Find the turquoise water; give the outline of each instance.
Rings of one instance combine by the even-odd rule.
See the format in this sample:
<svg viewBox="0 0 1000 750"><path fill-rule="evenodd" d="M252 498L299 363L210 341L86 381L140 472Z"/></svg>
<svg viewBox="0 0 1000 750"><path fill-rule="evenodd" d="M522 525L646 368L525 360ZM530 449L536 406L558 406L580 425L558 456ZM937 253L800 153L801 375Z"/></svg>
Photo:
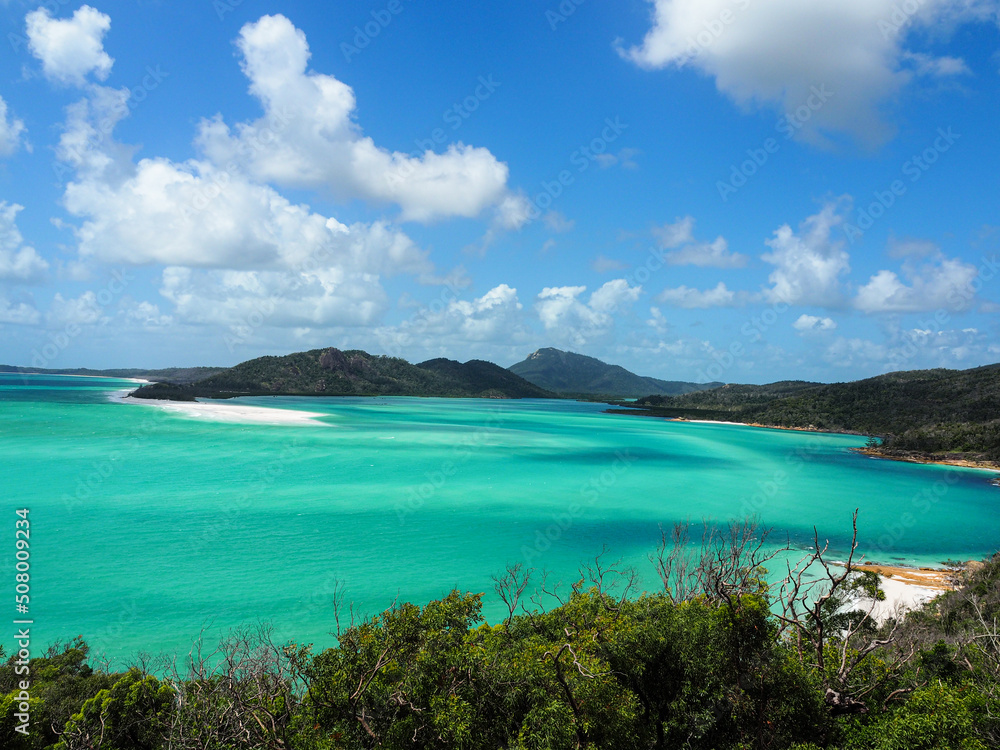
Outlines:
<svg viewBox="0 0 1000 750"><path fill-rule="evenodd" d="M117 403L110 395L134 384L97 378L0 376L0 450L10 552L4 554L4 579L13 585L14 508L29 507L32 526L32 608L35 647L80 634L111 659L125 659L139 651L185 653L203 629L207 640L244 621L269 620L282 638L330 646L333 626L331 595L339 581L360 612L378 613L397 599L423 603L454 588L487 593L486 615L495 620L501 611L489 577L518 560L567 581L606 544L612 557L637 566L646 587L655 588L655 572L646 557L659 540L659 526L685 519L727 519L756 511L780 538L808 545L815 524L840 555L849 540L851 510L859 507L862 550L882 562L928 563L981 557L996 550L1000 535L999 490L988 483L988 472L874 460L848 452L863 438L603 415L604 405L561 401L507 401L389 398L302 399L280 398L239 399L244 404L323 412L319 426L237 424L182 417L154 407Z"/></svg>

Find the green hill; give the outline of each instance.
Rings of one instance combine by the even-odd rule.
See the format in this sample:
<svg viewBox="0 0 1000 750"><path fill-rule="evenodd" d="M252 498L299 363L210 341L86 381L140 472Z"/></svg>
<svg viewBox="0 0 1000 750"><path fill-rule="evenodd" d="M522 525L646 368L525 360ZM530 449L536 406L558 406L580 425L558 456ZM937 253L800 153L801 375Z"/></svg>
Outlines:
<svg viewBox="0 0 1000 750"><path fill-rule="evenodd" d="M380 395L500 398L549 397L553 395L494 364L475 360L464 364L442 359L433 360L416 366L398 358L372 355L360 350L343 351L330 348L279 356L267 356L245 362L184 387L157 384L140 388L133 395L142 398L162 398L176 400L190 400L196 397L221 398L245 395L371 396Z"/></svg>
<svg viewBox="0 0 1000 750"><path fill-rule="evenodd" d="M610 365L591 357L552 348L543 348L531 354L524 360L507 369L543 389L563 394L605 396L624 398L640 397L652 394L677 395L720 386L721 383L698 384L686 382L666 381L640 376L616 365Z"/></svg>
<svg viewBox="0 0 1000 750"><path fill-rule="evenodd" d="M657 415L693 418L722 419L778 426L808 428L876 435L883 437L882 454L901 456L910 453L933 455L952 454L992 461L1000 461L1000 368L999 364L960 371L941 369L892 373L860 381L827 385L801 382L784 382L761 386L727 385L715 390L672 397L652 395L636 402Z"/></svg>

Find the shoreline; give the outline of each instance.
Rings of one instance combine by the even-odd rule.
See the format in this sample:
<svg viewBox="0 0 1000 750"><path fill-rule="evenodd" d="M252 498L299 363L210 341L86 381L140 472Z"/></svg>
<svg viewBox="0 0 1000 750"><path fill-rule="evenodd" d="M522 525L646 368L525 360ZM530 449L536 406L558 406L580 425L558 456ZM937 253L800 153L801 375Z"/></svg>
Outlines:
<svg viewBox="0 0 1000 750"><path fill-rule="evenodd" d="M875 449L862 447L849 449L853 452L873 458L921 464L954 466L962 468L970 468L993 472L1000 474L1000 465L987 461L981 461L970 459L963 459L955 458L951 459L917 455L897 455L887 454ZM1000 477L996 477L991 483L1000 482Z"/></svg>
<svg viewBox="0 0 1000 750"><path fill-rule="evenodd" d="M885 601L873 602L869 599L862 600L872 605L871 616L879 625L891 617L895 617L902 613L916 610L939 596L956 589L953 579L961 570L952 568L915 567L864 562L853 566L854 571L876 573L880 579L880 585L885 594ZM965 567L973 565L974 561L969 561Z"/></svg>
<svg viewBox="0 0 1000 750"><path fill-rule="evenodd" d="M994 462L960 458L945 458L926 455L899 455L887 454L877 449L862 447L848 449L852 452L873 458L929 465L939 465L982 470L1000 474L1000 465ZM808 427L794 427L718 420L690 419L683 417L658 417L667 421L703 424L714 424L753 427L767 429L819 433L863 436L863 433L841 430L826 430ZM990 480L992 484L1000 486L1000 476ZM641 416L659 416L652 414L646 414Z"/></svg>
<svg viewBox="0 0 1000 750"><path fill-rule="evenodd" d="M178 416L195 419L205 419L222 423L311 426L322 427L330 424L317 421L317 418L330 415L323 413L234 404L229 402L215 403L167 401L135 398L126 395L112 397L113 402L156 408Z"/></svg>

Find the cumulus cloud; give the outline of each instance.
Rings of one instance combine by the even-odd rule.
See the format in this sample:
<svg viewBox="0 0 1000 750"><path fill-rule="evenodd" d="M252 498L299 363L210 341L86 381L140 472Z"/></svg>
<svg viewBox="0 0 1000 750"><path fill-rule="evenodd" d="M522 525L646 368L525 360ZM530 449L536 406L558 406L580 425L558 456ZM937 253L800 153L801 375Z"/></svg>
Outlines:
<svg viewBox="0 0 1000 750"><path fill-rule="evenodd" d="M694 241L693 232L696 219L689 215L682 218L678 217L673 223L669 223L661 227L655 227L652 232L658 240L661 248L672 249Z"/></svg>
<svg viewBox="0 0 1000 750"><path fill-rule="evenodd" d="M16 225L16 215L24 208L19 205L0 202L0 279L24 281L34 281L42 278L50 265L33 248L24 244L22 236Z"/></svg>
<svg viewBox="0 0 1000 750"><path fill-rule="evenodd" d="M0 290L0 323L18 325L35 325L40 322L41 316L37 309L25 302L13 303Z"/></svg>
<svg viewBox="0 0 1000 750"><path fill-rule="evenodd" d="M841 223L843 218L837 213L838 204L830 202L819 213L809 217L801 225L797 233L786 224L775 231L774 236L765 242L771 251L761 256L764 261L775 266L775 270L768 277L772 286L764 292L765 300L777 303L835 307L842 305L841 277L850 270L850 260L843 241L834 240L831 235L831 229Z"/></svg>
<svg viewBox="0 0 1000 750"><path fill-rule="evenodd" d="M26 23L29 49L34 56L41 61L44 74L51 80L61 83L81 86L86 83L86 77L92 73L99 80L105 80L110 74L114 60L103 50L103 38L110 28L110 17L85 4L76 11L70 19L54 19L48 9L43 7L27 14Z"/></svg>
<svg viewBox="0 0 1000 750"><path fill-rule="evenodd" d="M307 67L311 53L304 33L283 16L275 14L243 26L237 41L244 72L250 81L250 92L264 105L264 118L230 128L220 116L202 122L197 143L215 165L239 164L253 178L285 187L327 189L339 198L399 204L403 220L430 221L451 216L474 217L505 199L508 168L486 149L458 143L450 145L444 153L429 151L414 156L377 147L371 138L364 136L354 119L356 101L353 89L333 76L310 71ZM519 227L514 217L516 207L510 206L504 220Z"/></svg>
<svg viewBox="0 0 1000 750"><path fill-rule="evenodd" d="M663 257L669 265L691 265L701 267L728 268L736 268L745 266L748 260L747 256L729 251L728 242L721 235L712 242L696 242L693 233L695 221L690 215L662 227L654 228L653 233L662 248L669 250Z"/></svg>
<svg viewBox="0 0 1000 750"><path fill-rule="evenodd" d="M501 283L477 299L463 300L451 294L444 294L430 305L421 309L409 320L398 326L378 328L375 332L378 341L390 355L400 356L409 351L424 352L430 341L441 351L454 350L467 351L472 344L516 344L527 340L527 331L524 325L522 308L516 289Z"/></svg>
<svg viewBox="0 0 1000 750"><path fill-rule="evenodd" d="M609 334L613 328L616 313L637 300L641 293L641 286L630 286L625 279L616 279L606 283L592 293L586 303L580 299L588 287L583 286L561 287L545 287L537 297L535 308L541 322L548 333L557 335L575 346L582 346L595 339Z"/></svg>
<svg viewBox="0 0 1000 750"><path fill-rule="evenodd" d="M7 102L0 96L0 157L10 156L18 149L21 144L22 135L26 129L22 120L14 118L9 115Z"/></svg>
<svg viewBox="0 0 1000 750"><path fill-rule="evenodd" d="M854 303L857 308L865 312L918 312L947 307L953 308L974 296L972 284L978 274L978 269L957 259L938 258L933 261L919 265L911 261L904 263L902 270L903 280L892 270L882 270L871 277L869 281L858 290Z"/></svg>
<svg viewBox="0 0 1000 750"><path fill-rule="evenodd" d="M64 327L71 324L81 326L91 325L107 322L108 318L105 315L94 291L88 291L76 298L65 299L59 292L55 296L46 317L47 322L50 327Z"/></svg>
<svg viewBox="0 0 1000 750"><path fill-rule="evenodd" d="M838 338L829 343L822 357L830 364L843 367L879 368L883 371L911 370L933 367L967 367L990 360L998 351L992 337L975 328L955 329L928 329L915 328L892 332L885 342L881 343L859 338Z"/></svg>
<svg viewBox="0 0 1000 750"><path fill-rule="evenodd" d="M959 74L967 71L963 60L933 56L906 48L913 28L941 29L964 21L987 20L997 12L994 0L923 0L911 16L901 11L896 0L759 0L650 0L653 7L652 27L640 44L628 47L619 42L619 54L645 69L690 67L714 78L717 88L742 106L775 105L791 116L799 107L808 106L810 114L799 129L789 129L807 140L822 141L825 133L847 133L872 146L883 142L894 132L883 116L884 106L917 76ZM831 92L831 103L815 99L814 86Z"/></svg>
<svg viewBox="0 0 1000 750"><path fill-rule="evenodd" d="M135 149L113 139L114 126L129 114L127 91L92 85L84 99L68 108L67 121L56 152L64 170L74 176L65 187L64 205L80 222L74 229L81 260L136 265L163 265L160 293L173 305L173 318L182 323L230 326L244 331L248 318L259 321L254 325L298 328L373 325L390 306L381 280L404 273L429 286L442 283L427 255L404 233L385 222L344 224L287 198L263 178L250 162L219 162L208 154L180 162L156 156L135 161ZM256 38L267 29L280 41L290 25L286 22L254 27L243 35L261 49L247 57L253 80L270 93L282 87L273 78L302 67L309 50L293 43L288 47ZM317 107L324 96L354 98L349 89L335 80L303 74L303 80L286 82L288 88L316 88ZM164 315L157 310L134 309L147 325L163 325ZM256 124L241 129L239 137L250 138ZM312 124L331 120L319 112ZM292 41L300 39L300 33L292 28Z"/></svg>
<svg viewBox="0 0 1000 750"><path fill-rule="evenodd" d="M548 211L543 218L546 227L551 231L557 233L565 233L571 231L575 225L575 221L567 219L563 214L557 211Z"/></svg>
<svg viewBox="0 0 1000 750"><path fill-rule="evenodd" d="M793 328L800 332L806 332L829 331L836 329L838 324L829 317L822 318L806 314L803 314L792 324Z"/></svg>
<svg viewBox="0 0 1000 750"><path fill-rule="evenodd" d="M719 282L715 288L703 291L685 286L665 289L656 298L658 302L675 307L690 309L700 309L716 307L733 307L747 300L747 295L738 293L728 289L724 282Z"/></svg>

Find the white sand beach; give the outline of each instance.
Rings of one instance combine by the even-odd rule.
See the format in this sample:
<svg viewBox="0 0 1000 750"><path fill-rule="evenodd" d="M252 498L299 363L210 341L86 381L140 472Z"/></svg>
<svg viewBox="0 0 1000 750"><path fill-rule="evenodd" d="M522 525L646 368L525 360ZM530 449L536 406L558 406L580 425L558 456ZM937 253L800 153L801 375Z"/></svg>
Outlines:
<svg viewBox="0 0 1000 750"><path fill-rule="evenodd" d="M222 402L215 403L167 401L141 399L125 396L116 399L123 403L156 408L184 417L234 423L282 425L299 425L330 426L316 420L317 417L329 416L322 413L243 405L238 403Z"/></svg>
<svg viewBox="0 0 1000 750"><path fill-rule="evenodd" d="M953 588L951 581L952 571L948 570L867 564L862 564L856 569L876 572L880 575L882 588L886 595L886 601L875 603L872 613L873 618L880 623L892 616L911 610L917 609L923 604Z"/></svg>

